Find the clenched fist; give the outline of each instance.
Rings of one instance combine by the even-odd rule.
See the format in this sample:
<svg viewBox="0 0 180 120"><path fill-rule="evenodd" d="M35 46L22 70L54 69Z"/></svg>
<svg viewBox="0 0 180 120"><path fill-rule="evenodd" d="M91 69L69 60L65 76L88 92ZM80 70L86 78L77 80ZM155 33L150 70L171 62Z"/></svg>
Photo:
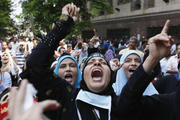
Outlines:
<svg viewBox="0 0 180 120"><path fill-rule="evenodd" d="M72 3L70 4L68 4L63 7L62 11L62 15L67 15L73 18L74 22L78 19L78 15L80 10L81 9Z"/></svg>

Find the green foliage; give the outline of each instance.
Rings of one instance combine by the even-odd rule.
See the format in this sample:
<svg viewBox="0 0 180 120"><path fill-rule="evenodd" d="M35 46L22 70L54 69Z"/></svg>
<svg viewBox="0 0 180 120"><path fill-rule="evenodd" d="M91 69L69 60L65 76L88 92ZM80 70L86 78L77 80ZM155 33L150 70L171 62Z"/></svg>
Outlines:
<svg viewBox="0 0 180 120"><path fill-rule="evenodd" d="M10 9L11 3L10 5L10 0L0 0L0 37L2 37L6 36L7 30L7 28L9 24L11 22L10 15L9 17L11 10Z"/></svg>
<svg viewBox="0 0 180 120"><path fill-rule="evenodd" d="M52 27L52 24L59 19L59 15L60 17L62 7L68 3L74 2L72 3L76 4L79 8L80 6L80 19L76 24L73 30L73 31L69 36L73 35L72 34L79 35L84 28L90 28L92 25L90 21L91 17L100 13L102 10L107 12L111 12L112 10L111 6L109 4L106 0L22 0L23 14L23 16L26 22L29 21L29 25L30 23L32 27L32 31L35 33L39 33L37 32L41 30L48 32ZM92 13L89 12L87 8L87 2L90 1L92 2Z"/></svg>
<svg viewBox="0 0 180 120"><path fill-rule="evenodd" d="M110 3L105 0L92 0L92 13L94 16L102 14L104 14L104 12L111 13L112 13L113 10L110 4L108 4Z"/></svg>

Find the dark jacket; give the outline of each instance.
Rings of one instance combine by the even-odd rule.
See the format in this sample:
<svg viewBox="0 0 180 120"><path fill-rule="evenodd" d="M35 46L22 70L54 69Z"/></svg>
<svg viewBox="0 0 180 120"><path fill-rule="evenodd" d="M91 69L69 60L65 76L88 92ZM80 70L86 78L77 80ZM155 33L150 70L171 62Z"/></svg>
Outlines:
<svg viewBox="0 0 180 120"><path fill-rule="evenodd" d="M142 96L143 93L145 89L151 81L152 79L151 75L148 75L144 70L141 64L140 66L131 77L123 89L121 95L120 99L123 99L118 102L122 104L118 105L126 112L130 114L128 115L134 116L134 119L139 120L179 120L180 106L179 107L180 95L180 86L178 86L177 91L169 94L163 94L148 96ZM133 111L137 111L135 112L133 114Z"/></svg>
<svg viewBox="0 0 180 120"><path fill-rule="evenodd" d="M176 91L180 81L176 79L177 78L173 75L167 75L169 76L165 76L159 77L159 80L155 81L153 84L157 90L160 94L164 94L171 93Z"/></svg>

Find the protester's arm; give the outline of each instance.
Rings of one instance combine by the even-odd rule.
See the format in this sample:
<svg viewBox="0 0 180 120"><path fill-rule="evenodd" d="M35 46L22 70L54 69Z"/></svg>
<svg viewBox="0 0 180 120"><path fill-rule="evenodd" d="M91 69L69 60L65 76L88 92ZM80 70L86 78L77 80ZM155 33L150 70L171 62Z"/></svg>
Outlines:
<svg viewBox="0 0 180 120"><path fill-rule="evenodd" d="M144 91L151 81L154 76L153 75L153 70L161 58L163 58L168 52L169 54L168 50L170 50L170 48L172 40L167 34L167 32L169 24L170 21L168 20L165 25L161 33L149 39L149 55L144 62L133 74L130 78L127 83L124 87L120 96L118 103L120 110L122 113L126 113L130 112L133 113L140 112L137 110L142 108L142 106L137 106L142 104L141 101L142 96Z"/></svg>
<svg viewBox="0 0 180 120"><path fill-rule="evenodd" d="M170 20L167 20L165 25L161 33L149 39L151 40L148 41L149 45L149 55L145 61L144 60L143 67L146 72L146 73L151 74L151 73L153 69L159 61L169 53L168 51L170 51L171 43L172 45L173 40L170 35L169 37L167 33L168 32L168 28L170 23Z"/></svg>
<svg viewBox="0 0 180 120"><path fill-rule="evenodd" d="M61 97L62 93L67 94L63 92L68 90L66 88L67 83L66 83L59 77L55 75L53 77L53 73L54 72L50 71L50 67L52 59L53 59L54 51L57 47L60 40L66 36L69 33L72 26L77 18L79 10L74 4L67 4L62 10L62 14L60 18L60 21L56 22L55 26L47 35L42 41L40 41L36 48L32 51L31 55L28 57L26 65L27 68L25 70L21 75L22 78L27 78L35 87L38 91L38 96L40 100L42 100L48 98L53 98L49 96L54 96L53 99L60 99L59 97L62 99L66 100L62 95ZM53 93L55 92L60 92L58 93ZM59 94L58 96L55 94Z"/></svg>

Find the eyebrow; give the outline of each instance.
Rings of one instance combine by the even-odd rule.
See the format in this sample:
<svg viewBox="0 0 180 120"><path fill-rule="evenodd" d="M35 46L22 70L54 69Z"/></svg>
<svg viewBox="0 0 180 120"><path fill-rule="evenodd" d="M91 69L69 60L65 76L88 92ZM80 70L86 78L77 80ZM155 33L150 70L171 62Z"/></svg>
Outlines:
<svg viewBox="0 0 180 120"><path fill-rule="evenodd" d="M60 63L60 65L67 64L75 64L76 66L76 63L72 62L68 62L70 63Z"/></svg>

